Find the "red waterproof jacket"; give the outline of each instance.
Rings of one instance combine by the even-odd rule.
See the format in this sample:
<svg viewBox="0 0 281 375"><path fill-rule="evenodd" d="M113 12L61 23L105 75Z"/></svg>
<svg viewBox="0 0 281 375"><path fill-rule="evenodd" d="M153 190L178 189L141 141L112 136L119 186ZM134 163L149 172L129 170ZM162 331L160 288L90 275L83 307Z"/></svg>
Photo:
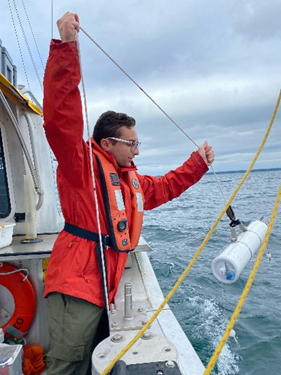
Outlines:
<svg viewBox="0 0 281 375"><path fill-rule="evenodd" d="M45 132L49 143L58 161L57 178L59 192L63 214L66 222L93 232L98 233L93 186L90 168L89 145L83 139L83 120L81 100L78 85L80 81L80 69L77 42L63 43L57 40L52 40L44 80L44 102L43 107ZM44 296L52 292L58 292L80 298L103 307L104 302L101 278L101 273L97 259L94 242L75 236L63 230L59 235L54 245L47 272L45 285ZM194 152L188 160L180 167L159 178L153 176L137 175L144 194L145 201L144 210L152 209L177 197L202 177L208 169L198 152ZM104 251L107 268L109 302L113 301L115 295L126 264L127 253L118 253L110 248ZM131 216L131 197L129 188L124 182L123 176L130 168L119 168L113 156L106 153L91 139L92 147L99 150L114 166L119 176L129 227ZM99 180L100 172L93 154L94 170L99 209L99 215L102 234L108 233L101 187ZM133 164L132 169L137 169Z"/></svg>

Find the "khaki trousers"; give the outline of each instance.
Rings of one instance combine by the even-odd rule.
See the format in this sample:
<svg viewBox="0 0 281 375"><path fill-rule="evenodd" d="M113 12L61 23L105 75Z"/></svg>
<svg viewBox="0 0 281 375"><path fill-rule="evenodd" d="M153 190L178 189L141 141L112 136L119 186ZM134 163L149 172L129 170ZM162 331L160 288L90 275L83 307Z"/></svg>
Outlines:
<svg viewBox="0 0 281 375"><path fill-rule="evenodd" d="M97 329L103 310L104 309L81 299L58 293L52 293L47 296L47 322L51 341L50 350L48 354L48 358L49 366L47 366L47 375L91 375L91 356L95 346L99 341L96 335Z"/></svg>

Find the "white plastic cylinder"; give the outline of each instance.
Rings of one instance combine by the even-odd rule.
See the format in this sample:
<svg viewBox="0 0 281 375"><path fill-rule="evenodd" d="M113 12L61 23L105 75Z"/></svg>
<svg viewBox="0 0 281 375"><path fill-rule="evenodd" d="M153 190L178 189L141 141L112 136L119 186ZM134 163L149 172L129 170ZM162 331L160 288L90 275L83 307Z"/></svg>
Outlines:
<svg viewBox="0 0 281 375"><path fill-rule="evenodd" d="M267 230L267 224L259 220L257 220L250 223L246 231L240 234L235 242L231 243L221 254L212 261L212 271L215 277L221 282L229 284L236 281L245 267L253 256L258 250L262 244Z"/></svg>
<svg viewBox="0 0 281 375"><path fill-rule="evenodd" d="M24 186L25 208L25 221L26 235L26 239L33 239L37 237L36 218L36 210L35 197L34 186L32 178L30 175L24 175Z"/></svg>

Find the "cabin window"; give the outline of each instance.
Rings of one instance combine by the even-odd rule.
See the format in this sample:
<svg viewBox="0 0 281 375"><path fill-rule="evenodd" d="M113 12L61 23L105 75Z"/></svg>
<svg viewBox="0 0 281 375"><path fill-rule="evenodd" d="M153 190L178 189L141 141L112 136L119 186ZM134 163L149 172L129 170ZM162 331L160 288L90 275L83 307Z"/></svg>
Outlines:
<svg viewBox="0 0 281 375"><path fill-rule="evenodd" d="M4 218L8 216L10 214L11 208L10 199L9 194L7 177L5 161L3 143L1 129L0 131L0 218Z"/></svg>

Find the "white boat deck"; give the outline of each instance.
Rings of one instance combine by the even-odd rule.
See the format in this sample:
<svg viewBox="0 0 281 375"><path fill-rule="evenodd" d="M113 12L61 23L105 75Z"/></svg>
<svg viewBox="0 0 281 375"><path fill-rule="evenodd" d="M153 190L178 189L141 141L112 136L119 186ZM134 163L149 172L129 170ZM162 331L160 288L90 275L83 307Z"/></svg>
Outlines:
<svg viewBox="0 0 281 375"><path fill-rule="evenodd" d="M117 312L110 316L110 326L120 327L112 330L110 337L103 341L95 350L93 356L97 372L92 372L95 374L102 372L106 367L116 356L135 336L142 327L138 323L141 318L138 312L143 310L147 312L147 318L150 318L157 309L164 299L163 295L148 257L147 252L152 251L142 238L140 244L135 253L131 254L131 266L125 269L116 297L115 304ZM128 364L133 364L141 362L145 362L167 360L176 360L183 375L202 375L205 369L201 361L168 305L166 305L151 326L149 330L151 333L151 342L140 338L136 344L126 353L122 359ZM124 321L124 288L127 283L132 283L132 302L135 321ZM116 332L123 336L123 340L118 343L112 343L112 338ZM164 339L169 340L163 342L164 354L161 346Z"/></svg>

